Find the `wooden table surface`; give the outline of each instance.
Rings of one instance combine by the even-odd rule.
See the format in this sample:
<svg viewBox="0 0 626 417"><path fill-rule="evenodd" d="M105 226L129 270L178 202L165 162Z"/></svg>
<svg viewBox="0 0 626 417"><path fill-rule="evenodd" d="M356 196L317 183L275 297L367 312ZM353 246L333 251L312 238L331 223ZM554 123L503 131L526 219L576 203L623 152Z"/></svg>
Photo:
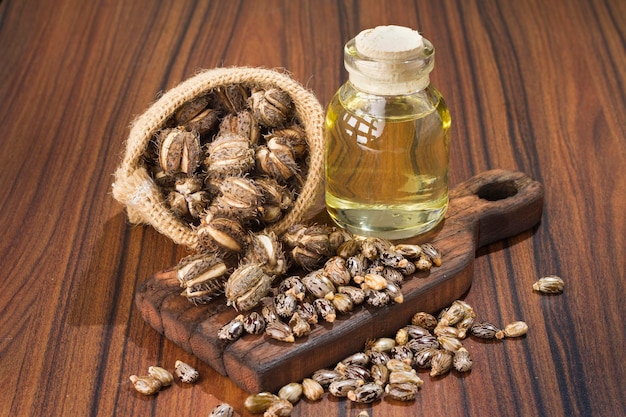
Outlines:
<svg viewBox="0 0 626 417"><path fill-rule="evenodd" d="M544 215L538 228L489 246L477 252L473 283L465 298L482 318L501 324L520 319L531 326L527 337L498 343L465 342L474 359L473 371L465 375L454 373L436 380L420 373L425 381L416 401L405 404L384 400L364 408L328 397L317 403L299 402L292 416L355 416L365 408L372 416L617 416L626 411L626 378L624 285L626 228L626 1L615 0L264 1L162 1L4 0L0 2L0 231L0 381L3 391L0 416L206 416L220 401L232 404L239 415L248 416L242 405L248 394L146 325L133 302L136 289L151 275L175 264L187 252L151 228L129 225L123 207L111 197L112 174L119 163L131 122L160 95L201 69L232 65L284 68L314 92L324 107L346 76L342 60L342 45L362 29L388 23L416 27L437 47L437 61L431 79L445 97L453 116L450 185L496 167L522 171L545 185ZM127 378L156 364L170 368L179 359L195 365L203 377L195 386L174 385L151 398L137 394ZM539 276L559 274L567 282L563 295L538 295L530 287Z"/></svg>

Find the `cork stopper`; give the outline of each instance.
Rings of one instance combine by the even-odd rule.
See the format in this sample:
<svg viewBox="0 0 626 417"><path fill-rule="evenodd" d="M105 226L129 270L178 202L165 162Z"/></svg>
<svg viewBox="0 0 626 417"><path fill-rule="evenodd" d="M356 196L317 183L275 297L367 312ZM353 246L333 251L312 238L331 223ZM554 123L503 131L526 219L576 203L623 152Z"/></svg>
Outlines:
<svg viewBox="0 0 626 417"><path fill-rule="evenodd" d="M374 94L387 95L409 94L424 89L429 83L429 73L432 69L434 62L434 50L431 44L415 30L406 27L389 25L391 26L380 26L362 31L352 40L346 44L345 57L345 64L349 74L350 81L357 89Z"/></svg>
<svg viewBox="0 0 626 417"><path fill-rule="evenodd" d="M355 37L355 44L357 51L365 57L380 60L400 60L404 61L416 58L419 54L424 45L422 36L416 31L406 27L390 25L392 26L379 26L375 28L362 31Z"/></svg>

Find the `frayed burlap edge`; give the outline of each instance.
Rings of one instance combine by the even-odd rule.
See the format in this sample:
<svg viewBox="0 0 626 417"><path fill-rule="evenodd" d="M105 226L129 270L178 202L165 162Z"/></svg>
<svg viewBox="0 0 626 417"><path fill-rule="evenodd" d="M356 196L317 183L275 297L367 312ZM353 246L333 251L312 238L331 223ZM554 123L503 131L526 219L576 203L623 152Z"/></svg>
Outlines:
<svg viewBox="0 0 626 417"><path fill-rule="evenodd" d="M292 208L280 221L265 230L281 234L292 225L305 220L319 204L323 186L323 174L324 136L323 131L324 115L322 107L314 95L287 75L270 69L243 67L229 67L203 71L181 83L167 92L132 123L121 165L115 170L112 188L114 198L125 206L130 223L147 223L177 243L196 250L198 246L198 238L193 228L176 218L166 205L159 189L142 163L142 158L153 136L183 103L218 86L240 83L263 88L276 87L286 91L292 98L297 116L305 129L309 148L309 160L307 178Z"/></svg>

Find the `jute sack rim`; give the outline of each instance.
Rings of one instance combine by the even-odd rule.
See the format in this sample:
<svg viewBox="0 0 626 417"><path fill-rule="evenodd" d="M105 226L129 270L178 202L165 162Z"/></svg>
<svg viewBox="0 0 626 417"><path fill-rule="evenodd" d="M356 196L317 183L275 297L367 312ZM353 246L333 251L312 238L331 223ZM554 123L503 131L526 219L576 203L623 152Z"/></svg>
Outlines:
<svg viewBox="0 0 626 417"><path fill-rule="evenodd" d="M297 117L305 129L309 151L309 162L306 180L290 211L278 222L264 229L281 234L294 224L303 221L314 207L318 206L323 186L323 175L324 135L323 131L324 113L321 105L313 93L308 90L288 75L271 69L248 67L222 67L202 71L182 82L164 94L132 123L121 163L114 173L113 197L126 207L128 218L131 223L143 223L148 224L177 243L193 249L198 249L198 238L192 227L177 218L169 209L158 187L142 163L142 158L153 136L157 132L182 104L219 86L234 84L242 84L264 88L275 87L282 89L290 95L294 104Z"/></svg>

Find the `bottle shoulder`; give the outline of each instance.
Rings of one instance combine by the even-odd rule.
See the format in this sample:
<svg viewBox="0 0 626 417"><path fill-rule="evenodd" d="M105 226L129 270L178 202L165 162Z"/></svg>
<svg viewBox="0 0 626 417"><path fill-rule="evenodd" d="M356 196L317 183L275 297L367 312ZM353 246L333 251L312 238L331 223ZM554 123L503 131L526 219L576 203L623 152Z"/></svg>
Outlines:
<svg viewBox="0 0 626 417"><path fill-rule="evenodd" d="M348 81L340 87L332 99L330 105L335 107L339 106L352 113L377 118L396 118L421 117L433 112L442 106L446 107L441 94L432 84L421 90L410 94L396 95L381 95L373 94L361 91Z"/></svg>

